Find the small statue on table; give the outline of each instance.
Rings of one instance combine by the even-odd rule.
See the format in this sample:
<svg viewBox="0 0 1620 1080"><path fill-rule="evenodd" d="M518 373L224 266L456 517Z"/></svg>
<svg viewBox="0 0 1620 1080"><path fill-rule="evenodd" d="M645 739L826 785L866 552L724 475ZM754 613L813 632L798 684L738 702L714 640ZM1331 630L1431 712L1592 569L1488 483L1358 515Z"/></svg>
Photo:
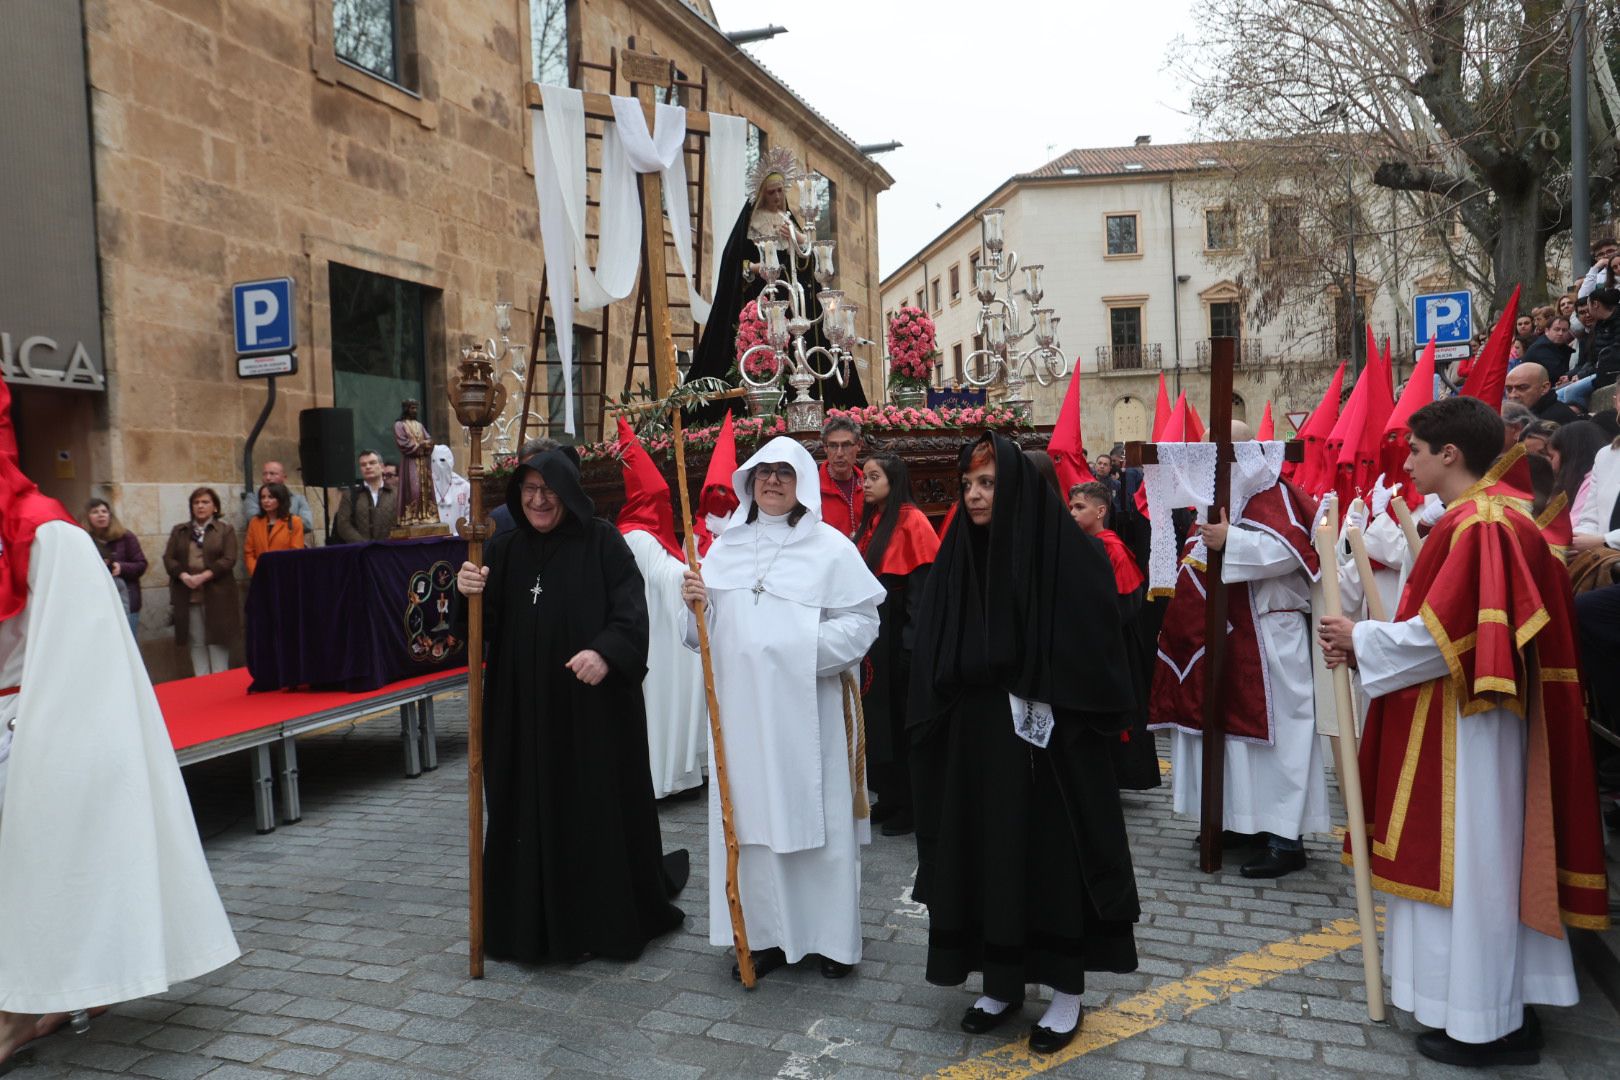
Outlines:
<svg viewBox="0 0 1620 1080"><path fill-rule="evenodd" d="M396 528L390 533L394 538L448 534L449 530L440 521L431 473L432 436L419 417L419 404L414 398L402 401L402 414L394 426L394 437L401 456L399 508Z"/></svg>

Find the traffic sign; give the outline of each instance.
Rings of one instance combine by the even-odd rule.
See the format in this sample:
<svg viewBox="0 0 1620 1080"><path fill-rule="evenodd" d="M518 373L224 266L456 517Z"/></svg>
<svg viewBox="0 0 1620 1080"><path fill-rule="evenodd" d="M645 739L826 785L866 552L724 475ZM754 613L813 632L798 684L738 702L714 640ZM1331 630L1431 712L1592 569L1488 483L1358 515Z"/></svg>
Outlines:
<svg viewBox="0 0 1620 1080"><path fill-rule="evenodd" d="M1437 345L1435 352L1436 361L1447 361L1466 358L1472 354L1472 348L1469 343L1451 345ZM1418 349L1414 351L1414 361L1420 361L1425 350Z"/></svg>
<svg viewBox="0 0 1620 1080"><path fill-rule="evenodd" d="M232 289L236 350L238 354L257 354L286 352L296 347L292 297L292 279L283 277L234 284Z"/></svg>
<svg viewBox="0 0 1620 1080"><path fill-rule="evenodd" d="M254 378L290 375L297 373L297 358L295 353L288 352L279 354L252 356L238 356L237 361L238 378Z"/></svg>
<svg viewBox="0 0 1620 1080"><path fill-rule="evenodd" d="M1285 416L1294 429L1296 433L1300 430L1309 417L1309 412L1301 411L1290 411L1285 413Z"/></svg>
<svg viewBox="0 0 1620 1080"><path fill-rule="evenodd" d="M1470 342L1472 333L1471 316L1471 292L1461 291L1417 295L1414 299L1415 342L1426 343L1432 336L1439 345Z"/></svg>

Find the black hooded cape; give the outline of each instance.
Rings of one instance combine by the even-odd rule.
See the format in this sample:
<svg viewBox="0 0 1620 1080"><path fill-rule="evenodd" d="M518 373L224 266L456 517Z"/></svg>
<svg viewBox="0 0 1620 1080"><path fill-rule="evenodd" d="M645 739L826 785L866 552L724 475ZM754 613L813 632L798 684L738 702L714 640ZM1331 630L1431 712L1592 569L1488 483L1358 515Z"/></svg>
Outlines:
<svg viewBox="0 0 1620 1080"><path fill-rule="evenodd" d="M1108 744L1130 720L1135 704L1118 615L1114 574L1100 543L1084 535L1027 457L1002 435L986 434L997 459L992 521L975 527L961 502L922 591L909 708L919 869L913 895L930 907L930 935L926 977L933 984L956 985L982 970L986 995L1020 1001L1028 982L1078 994L1087 970L1133 971L1137 964L1132 925L1140 910ZM1047 748L1037 748L1015 735L1008 694L1052 705L1056 722ZM975 442L963 447L960 470L966 472Z"/></svg>
<svg viewBox="0 0 1620 1080"><path fill-rule="evenodd" d="M742 309L759 295L766 283L758 276L746 281L742 275L743 262L756 263L760 258L758 246L747 235L755 203L746 201L721 255L720 274L711 312L698 345L687 378L725 378L736 362L736 335ZM849 386L839 387L836 381L819 382L811 388L812 396L822 398L831 407L848 408L867 405L857 369L851 365ZM818 319L822 313L817 295L820 288L810 267L800 267L794 272L805 293L807 318ZM691 419L697 422L717 422L728 408L735 411L742 407L741 401L729 400L689 411ZM819 323L805 335L807 347L826 344Z"/></svg>
<svg viewBox="0 0 1620 1080"><path fill-rule="evenodd" d="M516 527L490 540L485 550L490 572L484 601L484 629L488 643L483 726L488 817L484 871L487 952L498 959L576 961L587 954L622 959L636 958L649 940L681 925L684 915L668 902L660 830L652 793L642 683L646 670L649 627L643 580L628 547L614 525L596 518L573 461L554 449L528 458L509 480L506 503ZM536 471L559 496L567 512L561 523L545 534L530 526L520 502L521 483ZM563 665L584 648L600 653L610 670L598 686L587 686Z"/></svg>

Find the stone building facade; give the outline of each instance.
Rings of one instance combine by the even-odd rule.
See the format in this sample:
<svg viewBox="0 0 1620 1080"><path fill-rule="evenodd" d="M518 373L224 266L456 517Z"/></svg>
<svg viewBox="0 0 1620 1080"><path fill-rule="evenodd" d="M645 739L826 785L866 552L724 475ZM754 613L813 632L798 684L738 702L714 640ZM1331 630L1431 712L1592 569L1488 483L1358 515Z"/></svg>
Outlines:
<svg viewBox="0 0 1620 1080"><path fill-rule="evenodd" d="M689 81L708 75L708 109L746 116L769 145L786 145L832 183L842 288L869 310L866 336L877 338L876 196L891 180L847 138L725 37L706 2L675 0L85 0L83 5L106 389L29 391L18 404L27 460L48 461L57 446L72 447L76 469L33 469L45 489L78 511L90 495L107 495L154 563L144 580L143 647L155 676L188 674L168 640L171 617L160 557L169 528L186 519L187 493L202 484L222 492L229 518L241 525L245 442L267 402L266 383L236 376L230 284L284 276L292 279L299 371L278 381L276 401L252 452L252 476L267 459L281 459L298 489L298 416L306 407L354 407L357 449L383 442L402 398L420 398L428 428L465 460L464 439L451 436L445 385L463 344L493 334L493 304L512 301L513 342L528 343L543 268L525 86L534 79L581 79L580 61L601 62L628 44L670 58ZM611 384L622 377L622 342L603 377ZM716 239L704 231L705 266L718 255ZM309 488L321 532L322 492ZM630 322L628 302L615 307L620 328Z"/></svg>
<svg viewBox="0 0 1620 1080"><path fill-rule="evenodd" d="M1082 425L1089 451L1104 452L1115 443L1150 437L1159 374L1163 373L1172 402L1181 390L1206 418L1209 413L1209 338L1235 335L1240 341L1233 416L1256 424L1269 400L1280 437L1291 433L1284 414L1314 408L1336 363L1350 354L1337 290L1316 285L1289 289L1261 324L1250 287L1253 231L1275 225L1265 205L1233 205L1227 147L1217 144L1155 144L1141 139L1135 146L1074 150L1030 173L1014 175L883 280L883 308L887 314L903 304L922 305L936 322L941 382L951 382L977 346L979 304L973 293L974 270L981 256L980 212L993 206L1005 209L1005 245L1025 263L1044 264L1044 299L1060 317L1060 344L1082 380ZM1376 245L1364 240L1357 271L1360 318L1401 347L1410 348L1412 295L1452 287L1436 251L1428 259L1385 260ZM1045 388L1030 382L1038 426L1054 423L1069 381L1062 379ZM1411 368L1412 354L1396 353L1397 373ZM1392 227L1365 209L1371 229Z"/></svg>

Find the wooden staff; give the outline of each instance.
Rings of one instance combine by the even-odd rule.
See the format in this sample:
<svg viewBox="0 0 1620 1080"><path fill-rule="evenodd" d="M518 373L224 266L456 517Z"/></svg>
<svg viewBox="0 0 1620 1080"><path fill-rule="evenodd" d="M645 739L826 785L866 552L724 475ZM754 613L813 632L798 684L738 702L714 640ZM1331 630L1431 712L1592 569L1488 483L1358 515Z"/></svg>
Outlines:
<svg viewBox="0 0 1620 1080"><path fill-rule="evenodd" d="M1348 668L1342 664L1332 669L1339 734L1338 747L1339 781L1347 810L1359 923L1362 941L1364 975L1369 1018L1377 1023L1386 1019L1370 868L1370 855L1360 779L1355 722ZM1320 561L1325 613L1329 616L1342 616L1343 610L1336 568L1336 511L1334 507L1329 514L1329 521L1319 526L1314 539Z"/></svg>
<svg viewBox="0 0 1620 1080"><path fill-rule="evenodd" d="M468 596L468 809L469 977L480 980L484 973L483 814L483 767L482 720L484 664L482 590ZM493 366L481 347L465 352L457 375L449 381L448 393L459 421L467 428L470 446L468 476L470 487L470 518L458 522L458 531L468 542L467 560L477 567L483 567L483 542L490 532L484 518L482 501L482 439L483 429L501 414L506 398L505 390L494 378Z"/></svg>
<svg viewBox="0 0 1620 1080"><path fill-rule="evenodd" d="M1407 540L1412 559L1414 563L1423 546L1423 540L1419 535L1411 511L1404 498L1397 493L1396 497L1392 497L1391 504L1398 522Z"/></svg>
<svg viewBox="0 0 1620 1080"><path fill-rule="evenodd" d="M643 221L642 268L648 296L649 350L656 367L654 393L671 394L677 385L675 346L670 324L665 253L661 175L655 171L640 175ZM725 753L704 604L700 600L695 609L714 758L714 773L711 779L718 791L726 856L726 895L732 927L739 977L745 988L753 989L757 978L748 944L738 881L739 850L726 771ZM674 67L669 60L631 52L621 54L625 74L634 83L651 131L654 126L654 86L669 86ZM698 565L686 464L682 414L678 405L672 409L672 432L688 567L696 573Z"/></svg>

